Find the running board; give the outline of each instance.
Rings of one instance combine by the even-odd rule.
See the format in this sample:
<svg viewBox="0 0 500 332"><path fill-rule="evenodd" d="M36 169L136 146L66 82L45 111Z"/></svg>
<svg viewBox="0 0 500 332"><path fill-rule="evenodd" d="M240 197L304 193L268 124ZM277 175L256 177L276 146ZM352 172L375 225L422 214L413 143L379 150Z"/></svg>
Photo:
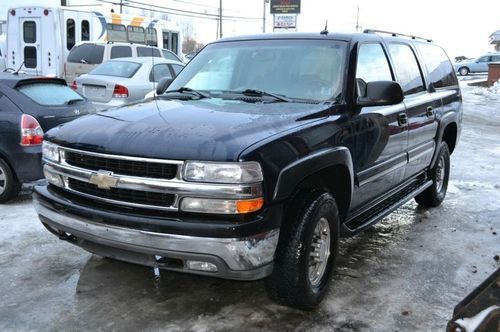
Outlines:
<svg viewBox="0 0 500 332"><path fill-rule="evenodd" d="M348 237L365 230L395 210L414 197L419 194L432 185L432 181L425 178L417 179L384 200L362 212L351 217L341 226L341 236Z"/></svg>

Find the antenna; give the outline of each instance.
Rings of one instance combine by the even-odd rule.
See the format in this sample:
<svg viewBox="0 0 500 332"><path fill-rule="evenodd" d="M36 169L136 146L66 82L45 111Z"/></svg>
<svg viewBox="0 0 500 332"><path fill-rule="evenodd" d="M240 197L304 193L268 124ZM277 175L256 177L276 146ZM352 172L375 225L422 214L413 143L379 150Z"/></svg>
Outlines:
<svg viewBox="0 0 500 332"><path fill-rule="evenodd" d="M328 30L328 21L327 19L325 25L324 30L323 30L319 33L322 35L327 35L329 33Z"/></svg>
<svg viewBox="0 0 500 332"><path fill-rule="evenodd" d="M18 75L22 67L24 66L25 62L23 61L18 69L12 74L17 75Z"/></svg>

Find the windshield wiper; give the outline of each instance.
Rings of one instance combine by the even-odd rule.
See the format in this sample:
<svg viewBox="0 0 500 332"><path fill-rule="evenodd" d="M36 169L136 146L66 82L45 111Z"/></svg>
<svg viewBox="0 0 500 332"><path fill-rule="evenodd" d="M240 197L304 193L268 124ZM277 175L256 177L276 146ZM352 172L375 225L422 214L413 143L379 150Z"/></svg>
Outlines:
<svg viewBox="0 0 500 332"><path fill-rule="evenodd" d="M254 89L247 89L245 90L240 92L236 92L236 93L240 93L244 95L249 96L264 97L262 96L272 97L282 102L289 102L293 101L291 99L284 96L278 95L276 94L263 91Z"/></svg>
<svg viewBox="0 0 500 332"><path fill-rule="evenodd" d="M88 64L88 63L83 57L80 61L80 63L84 64Z"/></svg>
<svg viewBox="0 0 500 332"><path fill-rule="evenodd" d="M76 99L71 99L65 102L66 105L71 105L78 102L84 101L84 99L78 98L74 98Z"/></svg>
<svg viewBox="0 0 500 332"><path fill-rule="evenodd" d="M170 90L165 92L164 95L166 94L173 93L185 93L185 92L193 94L199 97L200 99L205 98L211 98L209 94L198 90L192 89L188 87L183 87L176 90Z"/></svg>

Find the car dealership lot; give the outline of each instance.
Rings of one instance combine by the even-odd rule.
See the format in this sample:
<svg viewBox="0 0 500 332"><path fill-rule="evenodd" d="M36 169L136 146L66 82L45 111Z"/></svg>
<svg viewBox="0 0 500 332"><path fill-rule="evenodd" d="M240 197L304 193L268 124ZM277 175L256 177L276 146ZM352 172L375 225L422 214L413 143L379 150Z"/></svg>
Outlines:
<svg viewBox="0 0 500 332"><path fill-rule="evenodd" d="M427 211L418 209L415 203L410 202L367 232L342 242L337 269L329 295L316 312L303 312L276 305L266 297L263 282L238 282L193 276L164 271L156 280L152 269L100 258L59 240L45 230L37 220L28 192L9 204L0 206L0 330L93 330L100 329L198 331L225 330L324 330L357 331L442 330L450 318L455 305L500 265L493 257L500 254L500 165L498 161L500 157L500 95L464 85L464 120L461 141L452 157L451 180L447 197L441 207Z"/></svg>

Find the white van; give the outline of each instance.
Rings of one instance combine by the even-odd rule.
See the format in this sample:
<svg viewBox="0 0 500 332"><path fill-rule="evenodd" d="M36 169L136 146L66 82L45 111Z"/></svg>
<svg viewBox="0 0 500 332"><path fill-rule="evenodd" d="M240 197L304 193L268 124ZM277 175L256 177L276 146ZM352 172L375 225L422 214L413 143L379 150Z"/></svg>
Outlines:
<svg viewBox="0 0 500 332"><path fill-rule="evenodd" d="M5 36L0 36L0 71L2 71L7 68L6 63L6 41Z"/></svg>
<svg viewBox="0 0 500 332"><path fill-rule="evenodd" d="M160 57L182 63L181 59L171 51L141 44L106 42L81 42L74 46L68 55L65 65L65 78L68 83L72 83L75 78L81 75L89 72L98 65L111 59L130 57Z"/></svg>
<svg viewBox="0 0 500 332"><path fill-rule="evenodd" d="M64 64L70 51L79 41L123 41L169 49L180 56L181 54L182 36L179 28L171 22L139 16L125 15L114 13L102 13L95 11L88 11L65 7L26 6L9 9L7 15L7 66L16 69L20 68L27 73L37 75L64 77Z"/></svg>

